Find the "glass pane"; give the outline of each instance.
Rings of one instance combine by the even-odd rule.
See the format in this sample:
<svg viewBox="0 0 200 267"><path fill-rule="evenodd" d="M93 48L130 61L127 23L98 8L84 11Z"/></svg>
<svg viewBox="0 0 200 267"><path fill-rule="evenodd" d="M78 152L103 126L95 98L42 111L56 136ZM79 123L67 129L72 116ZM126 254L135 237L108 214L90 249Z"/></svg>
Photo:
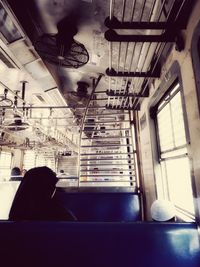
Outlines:
<svg viewBox="0 0 200 267"><path fill-rule="evenodd" d="M36 166L38 167L42 166L46 166L46 162L44 156L40 154L39 153L36 157Z"/></svg>
<svg viewBox="0 0 200 267"><path fill-rule="evenodd" d="M183 111L180 92L178 92L169 102L164 108L159 111L157 115L158 129L158 133L159 137L161 154L162 154L162 156L165 151L174 150L175 148L179 148L182 146L186 145L186 137L184 123ZM165 103L164 99L161 103ZM177 87L176 85L175 88Z"/></svg>
<svg viewBox="0 0 200 267"><path fill-rule="evenodd" d="M11 157L12 159L11 153L7 152L1 152L0 155L0 179L1 181L5 181L10 179L11 165Z"/></svg>
<svg viewBox="0 0 200 267"><path fill-rule="evenodd" d="M176 147L181 146L186 144L186 140L184 123L183 112L181 98L180 92L178 92L173 98L170 103L171 107L173 123L174 136L175 144Z"/></svg>
<svg viewBox="0 0 200 267"><path fill-rule="evenodd" d="M23 168L27 170L28 170L35 167L35 152L33 151L25 151L24 156Z"/></svg>
<svg viewBox="0 0 200 267"><path fill-rule="evenodd" d="M0 27L0 31L9 43L10 43L19 39L23 37L21 35L20 33L14 24L11 19L8 15L6 11L0 3L0 22L1 20Z"/></svg>
<svg viewBox="0 0 200 267"><path fill-rule="evenodd" d="M192 196L191 179L190 170L189 159L186 157L183 158L173 159L165 161L166 167L167 176L169 192L170 199L172 200L175 205L194 214L193 195Z"/></svg>
<svg viewBox="0 0 200 267"><path fill-rule="evenodd" d="M171 119L170 112L170 108L168 103L158 114L157 116L158 126L158 130L160 143L160 147L161 151L165 151L173 148L174 147L173 136Z"/></svg>
<svg viewBox="0 0 200 267"><path fill-rule="evenodd" d="M5 182L0 182L0 219L8 219L10 209L16 192L20 183L21 182L15 181L9 182L11 181L7 181ZM9 173L10 175L10 172Z"/></svg>

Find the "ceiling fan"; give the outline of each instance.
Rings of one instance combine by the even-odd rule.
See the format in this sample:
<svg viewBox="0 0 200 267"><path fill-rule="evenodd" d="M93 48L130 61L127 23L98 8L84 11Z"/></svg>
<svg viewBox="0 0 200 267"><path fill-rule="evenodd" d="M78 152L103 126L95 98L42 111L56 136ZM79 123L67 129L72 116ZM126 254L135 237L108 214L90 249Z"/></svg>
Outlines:
<svg viewBox="0 0 200 267"><path fill-rule="evenodd" d="M71 15L63 19L57 24L58 32L57 34L52 34L46 33L38 37L34 44L36 50L41 57L45 60L49 62L63 67L70 68L74 68L76 69L86 64L89 60L89 55L84 45L77 41L73 37L78 31L76 25L76 18Z"/></svg>
<svg viewBox="0 0 200 267"><path fill-rule="evenodd" d="M13 122L6 125L4 124L9 131L21 131L25 130L30 127L29 123L25 122L23 122L21 116L20 116L16 114L15 115L14 113Z"/></svg>

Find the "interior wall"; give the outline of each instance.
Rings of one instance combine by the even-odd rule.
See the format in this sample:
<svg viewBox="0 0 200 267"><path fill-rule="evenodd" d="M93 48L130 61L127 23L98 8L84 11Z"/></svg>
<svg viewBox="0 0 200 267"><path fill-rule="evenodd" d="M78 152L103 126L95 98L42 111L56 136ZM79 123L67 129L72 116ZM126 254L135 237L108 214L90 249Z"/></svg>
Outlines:
<svg viewBox="0 0 200 267"><path fill-rule="evenodd" d="M195 5L191 14L187 27L187 29L182 32L185 40L185 49L180 52L176 51L174 47L165 64L162 68L161 77L154 82L150 91L150 97L143 101L139 114L140 126L140 137L141 141L142 161L144 180L145 181L144 190L146 194L146 207L147 209L146 218L150 220L150 208L152 203L156 198L155 180L156 156L155 141L150 132L149 125L150 127L153 135L152 122L149 116L149 105L154 97L160 83L166 78L165 76L171 67L174 61L179 62L183 85L183 92L185 100L186 112L187 119L189 128L190 142L188 145L188 152L191 163L191 168L196 189L196 195L195 200L197 215L199 218L200 204L200 137L200 116L198 106L195 81L191 55L191 42L194 30L200 19L200 1L198 0Z"/></svg>

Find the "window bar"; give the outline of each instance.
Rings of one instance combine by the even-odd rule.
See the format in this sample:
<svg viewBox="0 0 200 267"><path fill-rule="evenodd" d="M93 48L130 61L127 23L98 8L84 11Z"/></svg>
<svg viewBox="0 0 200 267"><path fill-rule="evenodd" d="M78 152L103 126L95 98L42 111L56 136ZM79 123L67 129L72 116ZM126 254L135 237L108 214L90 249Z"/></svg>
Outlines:
<svg viewBox="0 0 200 267"><path fill-rule="evenodd" d="M110 131L116 131L129 130L129 128L125 128L119 129L121 128L117 129L116 128L112 129L92 129L84 130L83 128L83 132L100 132L105 131L103 132Z"/></svg>
<svg viewBox="0 0 200 267"><path fill-rule="evenodd" d="M120 64L121 54L122 48L122 44L123 43L119 42L119 47L118 58L117 67L117 71L119 71ZM122 14L121 19L122 23L124 21L126 6L126 0L123 0L123 3L121 13ZM118 102L119 98L118 97L114 97L113 100L113 106L116 106L114 105L118 106ZM123 83L122 79L121 81L121 85ZM116 91L116 86L115 89ZM117 100L117 104L116 102Z"/></svg>
<svg viewBox="0 0 200 267"><path fill-rule="evenodd" d="M112 169L114 168L107 169L109 168L101 169L93 169L95 168L91 169L84 169L84 168L80 170L83 172L99 172L97 173L104 172L114 172L112 171L117 172L119 172L120 175L120 172L129 172L130 170L131 169L117 168ZM133 172L136 170L132 169Z"/></svg>
<svg viewBox="0 0 200 267"><path fill-rule="evenodd" d="M159 60L162 53L166 44L167 43L161 44L162 43L157 43L155 51L157 50L157 57L156 62L155 62L153 67L152 68L152 73L153 73ZM153 78L148 78L148 82L147 83L142 91L143 91L142 94L146 89L147 88L149 81ZM133 102L137 101L138 99L137 97ZM163 49L161 49L162 47L163 45Z"/></svg>
<svg viewBox="0 0 200 267"><path fill-rule="evenodd" d="M87 176L89 178L93 178L93 179L106 177L110 177L113 178L111 177L115 178L111 180L116 181L117 178L121 180L122 181L123 181L122 178L123 180L125 176L127 180L129 175L130 174L110 174L110 172L107 173L103 172L105 173L100 174L102 173L96 174L91 174L83 173L82 172L81 177L83 177ZM135 176L133 175L134 180L133 179L132 182L134 181L134 184L135 182ZM133 184L130 185L133 186ZM129 182L130 184L130 179Z"/></svg>
<svg viewBox="0 0 200 267"><path fill-rule="evenodd" d="M154 8L155 8L156 0L155 0L152 5L151 8L148 18L148 21L150 21L152 17ZM151 43L149 43L149 44L145 58L145 62L144 60L141 70L141 73L145 65L145 63L147 59L148 54L151 46ZM134 84L134 87L136 87L136 88L140 85L139 84L140 79L137 80L137 84L136 86ZM140 52L141 52L144 46L144 44L143 42ZM133 81L135 81L134 77L133 79L132 77L132 87L133 85ZM137 65L139 64L139 60L138 59ZM156 46L155 50L155 52L157 48ZM134 104L134 99L132 99L133 101ZM158 44L157 45L158 47Z"/></svg>
<svg viewBox="0 0 200 267"><path fill-rule="evenodd" d="M113 155L117 155L115 156L120 155L124 155L135 154L136 152L136 150L132 151L134 152L128 152L130 153L124 152L116 152L118 153L114 152L116 153L112 152L100 153L83 153L79 155L83 156L102 156Z"/></svg>
<svg viewBox="0 0 200 267"><path fill-rule="evenodd" d="M88 100L87 105L86 105L84 114L82 119L82 123L80 129L79 147L78 156L78 178L79 176L78 182L78 186L80 186L80 163L81 147L81 142L83 133L84 125L85 124L83 124L87 115L88 110L90 103L90 101L92 98L96 88L98 85L102 77L102 75L99 75L98 80L97 78L96 83L94 79L93 80L93 86L92 91L90 95L90 98Z"/></svg>
<svg viewBox="0 0 200 267"><path fill-rule="evenodd" d="M141 72L144 71L145 64L147 60L148 56L152 43L149 43L148 46L147 52L146 53L145 60L144 60L142 65L141 68ZM137 78L137 82L135 87L138 88L139 88L139 83L144 81L144 79ZM156 43L155 51L156 51L159 45L159 43ZM152 72L153 74L153 71Z"/></svg>
<svg viewBox="0 0 200 267"><path fill-rule="evenodd" d="M163 0L163 1L160 8L157 19L155 19L155 21L159 21L162 15L164 8L165 5L168 0ZM173 1L175 2L176 0ZM174 3L173 2L173 4L174 4Z"/></svg>
<svg viewBox="0 0 200 267"><path fill-rule="evenodd" d="M135 11L136 5L136 0L133 0L131 11L131 20L130 21L132 22L134 18Z"/></svg>
<svg viewBox="0 0 200 267"><path fill-rule="evenodd" d="M118 113L109 113L95 114L90 114L86 117L89 118L95 118L97 117L102 118L100 117L105 118L105 116L112 116L113 118L114 114L116 116L120 116L128 114L127 112L122 112ZM108 111L107 109L106 111Z"/></svg>
<svg viewBox="0 0 200 267"><path fill-rule="evenodd" d="M135 159L133 158L110 158L112 159L108 158L91 158L87 159L89 158L85 159L86 158L80 160L83 161L120 161L129 160L133 161Z"/></svg>
<svg viewBox="0 0 200 267"><path fill-rule="evenodd" d="M90 180L84 181L86 180L81 180L80 183L114 183L112 182L117 183L115 182L120 183L128 183L131 181L127 180ZM83 178L85 177L84 175Z"/></svg>
<svg viewBox="0 0 200 267"><path fill-rule="evenodd" d="M110 42L109 45L109 69L113 68L112 67L112 42ZM109 77L109 90L111 90L111 77ZM108 103L110 103L110 97L108 97Z"/></svg>
<svg viewBox="0 0 200 267"><path fill-rule="evenodd" d="M99 164L80 164L80 168L81 167L93 166L91 167L99 166L119 166L119 163L101 163ZM126 163L121 163L120 166L127 166L128 164ZM129 165L134 166L134 164L132 163L128 163L130 164Z"/></svg>
<svg viewBox="0 0 200 267"><path fill-rule="evenodd" d="M140 10L139 19L141 21L143 16L146 3L146 0L143 0L142 6ZM129 41L126 45L126 55L124 63L124 73L125 71L125 67L127 58L127 54L129 43ZM127 84L129 80L128 76L127 78L125 78L126 83L125 81L126 85ZM123 101L122 99L120 106L122 108ZM126 104L129 99L128 98L124 101L126 101L125 104ZM131 19L133 18L133 14L132 13ZM128 108L130 105L130 103L128 103ZM128 89L125 89L126 92ZM141 50L139 53L140 55ZM136 67L138 64L137 62ZM132 61L131 64L132 66ZM129 71L130 73L130 70Z"/></svg>
<svg viewBox="0 0 200 267"><path fill-rule="evenodd" d="M88 125L95 126L97 124L109 124L116 123L129 122L128 120L121 120L119 121L115 120L117 121L113 120L111 121L101 121L89 122L85 122L84 125Z"/></svg>
<svg viewBox="0 0 200 267"><path fill-rule="evenodd" d="M140 73L144 70L145 64L148 58L148 56L152 43L148 43L148 46L145 57L144 58L141 68ZM141 80L145 80L144 79L138 78L135 79L135 85L136 83L135 87L138 88L139 88L139 84ZM138 63L139 65L139 62Z"/></svg>
<svg viewBox="0 0 200 267"><path fill-rule="evenodd" d="M99 141L99 140L112 139L119 139L117 140L121 139L125 139L127 137L123 136L110 136L102 137L94 136L93 139ZM91 140L91 138L82 138L82 140Z"/></svg>
<svg viewBox="0 0 200 267"><path fill-rule="evenodd" d="M154 65L152 69L152 73L154 71L157 64L162 54L162 52L163 52L166 45L166 43L163 43L159 45L159 49L160 51L159 56L158 56ZM148 81L145 86L143 90L142 89L142 93L144 92L149 84L149 82L150 82L152 78L148 78L147 81ZM139 99L137 97L134 101L133 106L135 109L138 104L139 100Z"/></svg>
<svg viewBox="0 0 200 267"><path fill-rule="evenodd" d="M122 19L121 19L123 23L124 19L125 9L125 5L126 1L123 1ZM125 66L127 58L128 48L128 43L126 46L125 58L124 65L124 69L125 71ZM135 5L136 1L133 1L132 9L131 20L133 17L134 12L135 8ZM116 79L115 89L115 93L116 93L118 88L117 89L118 85L118 79ZM119 73L119 64L120 60L120 56L119 54L117 66L117 70ZM114 97L113 100L113 106L115 105L116 101L117 100L120 98ZM121 88L123 83L123 78L121 78L121 83L120 90L121 92ZM119 44L119 51L121 51L121 41ZM117 104L118 106L118 101Z"/></svg>
<svg viewBox="0 0 200 267"><path fill-rule="evenodd" d="M115 0L110 0L110 12L109 17L110 15L110 20L112 20L112 19L114 15L114 14Z"/></svg>
<svg viewBox="0 0 200 267"><path fill-rule="evenodd" d="M132 71L137 71L140 58L141 54L140 56L143 46L143 44L141 43L139 43L136 45L137 47L140 46L139 49L137 61L135 65L135 67L136 65L135 70ZM132 84L136 81L135 80L133 77L131 82Z"/></svg>
<svg viewBox="0 0 200 267"><path fill-rule="evenodd" d="M166 21L168 21L174 7L179 1L175 0L174 0L171 6L170 7L169 11L166 17ZM175 20L174 21L175 23Z"/></svg>
<svg viewBox="0 0 200 267"><path fill-rule="evenodd" d="M139 21L142 21L143 16L145 7L146 5L146 0L143 0L143 2L140 10Z"/></svg>
<svg viewBox="0 0 200 267"><path fill-rule="evenodd" d="M110 15L110 20L112 20L112 18L114 15L115 0L110 0L110 12L109 17ZM113 68L112 67L112 42L110 42L109 45L109 69ZM111 79L109 76L109 91L111 88ZM108 99L108 105L110 102L110 96Z"/></svg>
<svg viewBox="0 0 200 267"><path fill-rule="evenodd" d="M178 19L179 15L181 12L182 8L183 8L186 1L187 0L184 0L181 5L179 10L176 16L175 21Z"/></svg>
<svg viewBox="0 0 200 267"><path fill-rule="evenodd" d="M150 20L152 18L155 7L157 0L153 0L155 1L152 3L151 9L149 15Z"/></svg>
<svg viewBox="0 0 200 267"><path fill-rule="evenodd" d="M101 148L106 147L106 148L113 147L130 147L133 145L131 144L127 145L126 143L126 145L122 144L101 144L97 145L93 144L94 145L89 146L91 145L84 145L80 147L83 148L99 148L103 147Z"/></svg>

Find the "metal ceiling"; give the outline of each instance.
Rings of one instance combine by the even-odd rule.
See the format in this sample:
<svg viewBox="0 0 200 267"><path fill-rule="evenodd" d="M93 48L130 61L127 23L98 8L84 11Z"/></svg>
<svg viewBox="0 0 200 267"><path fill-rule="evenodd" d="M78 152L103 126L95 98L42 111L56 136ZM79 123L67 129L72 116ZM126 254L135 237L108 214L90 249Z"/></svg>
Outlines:
<svg viewBox="0 0 200 267"><path fill-rule="evenodd" d="M97 168L98 161L107 161L111 169L106 168L108 175L117 161L121 159L121 164L126 161L129 176L136 172L135 166L132 170L132 162L136 162L136 157L128 157L135 151L134 138L131 133L133 123L135 119L135 113L139 110L142 99L149 96L151 82L160 75L162 65L170 48L175 44L178 51L184 48L184 43L180 33L186 26L190 8L194 1L188 0L109 0L93 0L89 1L73 0L46 0L42 1L36 0L27 1L13 0L1 0L0 16L2 16L4 28L0 27L1 35L0 45L2 52L1 60L5 66L1 75L1 95L6 87L9 91L8 96L13 99L16 94L15 90L19 90L17 110L32 126L50 139L59 147L71 148L75 151L79 147L80 173L88 169L81 169L81 161L93 161L92 170ZM63 64L64 58L76 49L76 53L71 56L72 61L76 62L81 54L79 47L86 49L89 55L89 61L84 65L74 65L70 68ZM46 54L54 52L55 64L40 52L37 44L41 41ZM28 81L25 101L21 95L21 90L17 84L22 80ZM2 96L1 107L6 109L7 114L12 114L13 106L6 106L4 96ZM103 155L112 153L119 156L112 158L99 156L98 152ZM50 37L53 43L42 41L44 36ZM128 182L137 186L137 177ZM118 173L118 180L122 179ZM132 146L133 152L128 148ZM93 155L98 154L97 158ZM124 157L125 153L128 158Z"/></svg>

